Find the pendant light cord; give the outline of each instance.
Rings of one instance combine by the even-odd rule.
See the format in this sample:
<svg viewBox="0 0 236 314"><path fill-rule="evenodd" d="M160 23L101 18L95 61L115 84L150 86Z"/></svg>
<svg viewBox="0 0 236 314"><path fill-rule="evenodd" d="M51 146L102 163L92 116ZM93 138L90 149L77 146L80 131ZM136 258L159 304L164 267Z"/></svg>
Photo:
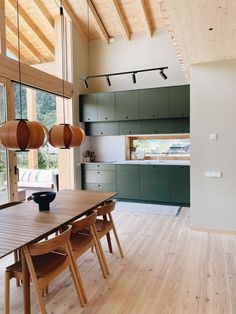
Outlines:
<svg viewBox="0 0 236 314"><path fill-rule="evenodd" d="M61 65L62 63L62 85L63 103L63 113L64 125L65 123L65 99L64 95L65 89L65 65L64 63L65 59L64 42L64 15L62 3L62 0L61 1L60 11L61 19L61 33L62 41L61 43L62 47L61 51L62 57Z"/></svg>
<svg viewBox="0 0 236 314"><path fill-rule="evenodd" d="M23 119L22 106L22 87L21 80L22 82L21 69L21 61L20 44L20 30L19 13L19 0L17 0L17 27L18 43L18 55L19 71L19 79L20 95L20 117L21 121Z"/></svg>

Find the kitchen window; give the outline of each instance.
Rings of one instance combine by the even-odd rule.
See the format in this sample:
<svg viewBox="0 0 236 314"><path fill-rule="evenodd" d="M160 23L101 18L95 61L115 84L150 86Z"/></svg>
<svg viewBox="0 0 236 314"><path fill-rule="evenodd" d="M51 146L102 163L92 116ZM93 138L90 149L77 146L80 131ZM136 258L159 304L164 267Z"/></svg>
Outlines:
<svg viewBox="0 0 236 314"><path fill-rule="evenodd" d="M126 136L126 159L131 160L190 160L190 134L180 134L178 135L172 135L138 136Z"/></svg>

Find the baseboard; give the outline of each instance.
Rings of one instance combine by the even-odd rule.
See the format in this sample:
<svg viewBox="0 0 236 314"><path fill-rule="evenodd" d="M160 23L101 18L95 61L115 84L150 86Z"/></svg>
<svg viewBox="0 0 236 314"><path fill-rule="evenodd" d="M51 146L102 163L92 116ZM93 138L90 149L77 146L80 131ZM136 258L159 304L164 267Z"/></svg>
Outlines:
<svg viewBox="0 0 236 314"><path fill-rule="evenodd" d="M235 230L231 230L215 229L214 228L194 227L190 226L190 228L192 231L207 232L218 233L232 235L236 235L236 230L234 231Z"/></svg>

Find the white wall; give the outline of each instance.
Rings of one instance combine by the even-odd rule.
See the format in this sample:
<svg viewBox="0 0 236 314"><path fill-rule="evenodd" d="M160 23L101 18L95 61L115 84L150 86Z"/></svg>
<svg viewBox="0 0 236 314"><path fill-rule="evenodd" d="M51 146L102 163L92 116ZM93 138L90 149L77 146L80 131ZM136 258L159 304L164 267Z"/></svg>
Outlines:
<svg viewBox="0 0 236 314"><path fill-rule="evenodd" d="M87 74L93 75L118 72L129 71L165 66L170 67L166 72L168 79L163 81L158 71L137 74L137 84L133 84L132 81L131 75L126 75L111 77L112 87L107 86L105 79L93 79L89 80L89 92L110 91L126 90L133 89L157 87L161 86L180 85L187 83L179 63L177 59L175 51L173 47L172 42L167 30L161 27L151 38L144 34L133 35L131 41L128 41L124 38L116 38L115 42L108 44L110 45L104 43L100 40L91 41L89 47L89 69ZM84 94L88 91L83 85L83 83L78 81Z"/></svg>
<svg viewBox="0 0 236 314"><path fill-rule="evenodd" d="M235 139L236 129L235 119L236 115L236 60L210 63L191 66L191 126L191 227L227 230L236 230L236 143ZM222 171L224 177L220 178L208 178L204 177L205 171ZM220 138L216 141L210 141L208 138L210 133L217 133Z"/></svg>

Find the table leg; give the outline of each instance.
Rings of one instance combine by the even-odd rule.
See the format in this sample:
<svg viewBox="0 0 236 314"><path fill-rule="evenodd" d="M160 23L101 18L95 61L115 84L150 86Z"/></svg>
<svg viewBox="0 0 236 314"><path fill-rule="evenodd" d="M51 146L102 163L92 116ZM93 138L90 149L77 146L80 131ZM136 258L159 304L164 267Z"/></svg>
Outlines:
<svg viewBox="0 0 236 314"><path fill-rule="evenodd" d="M24 249L21 249L21 253L22 271L23 289L23 296L24 310L24 314L30 314L31 310L30 309L30 279L29 272L25 257L23 250Z"/></svg>

